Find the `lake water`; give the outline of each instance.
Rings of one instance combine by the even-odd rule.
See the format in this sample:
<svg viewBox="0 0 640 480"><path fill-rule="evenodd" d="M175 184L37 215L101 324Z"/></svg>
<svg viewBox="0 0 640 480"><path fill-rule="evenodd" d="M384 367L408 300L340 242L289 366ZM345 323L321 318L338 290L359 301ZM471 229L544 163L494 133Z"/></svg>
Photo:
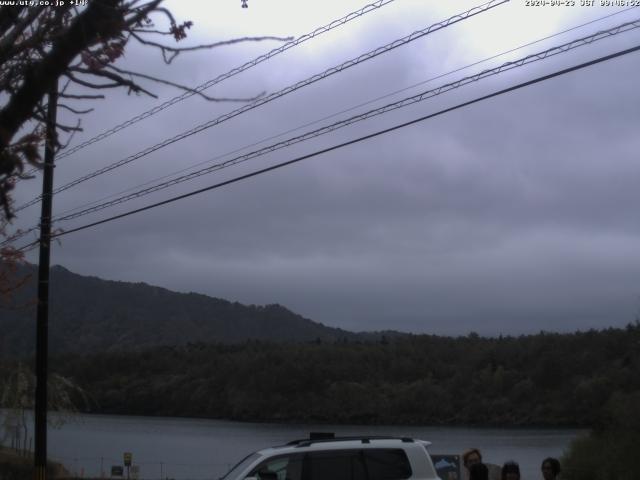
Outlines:
<svg viewBox="0 0 640 480"><path fill-rule="evenodd" d="M79 415L77 420L68 423L59 429L49 428L49 457L58 460L74 473L87 476L110 476L111 465L123 465L123 452L132 452L134 464L139 466L141 479L171 478L178 479L215 479L223 475L236 462L253 451L270 446L282 444L294 439L307 437L310 431L332 431L339 435L390 435L420 438L432 442L430 453L458 454L471 446L482 450L485 462L500 464L507 460L515 460L520 464L523 480L540 480L539 464L547 456L560 457L573 438L580 434L580 430L560 429L502 429L435 427L261 424L195 419L138 417L131 416Z"/></svg>

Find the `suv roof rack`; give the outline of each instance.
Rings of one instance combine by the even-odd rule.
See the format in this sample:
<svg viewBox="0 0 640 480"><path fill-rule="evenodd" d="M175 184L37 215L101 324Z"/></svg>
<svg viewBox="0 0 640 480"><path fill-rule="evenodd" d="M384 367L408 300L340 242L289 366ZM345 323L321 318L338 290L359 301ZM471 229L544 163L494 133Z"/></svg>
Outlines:
<svg viewBox="0 0 640 480"><path fill-rule="evenodd" d="M370 443L371 440L399 440L404 443L413 443L415 439L406 437L384 436L375 435L371 436L351 436L331 437L322 435L315 438L300 439L291 441L286 444L288 446L305 447L313 444L330 442L351 441L360 441L364 444Z"/></svg>

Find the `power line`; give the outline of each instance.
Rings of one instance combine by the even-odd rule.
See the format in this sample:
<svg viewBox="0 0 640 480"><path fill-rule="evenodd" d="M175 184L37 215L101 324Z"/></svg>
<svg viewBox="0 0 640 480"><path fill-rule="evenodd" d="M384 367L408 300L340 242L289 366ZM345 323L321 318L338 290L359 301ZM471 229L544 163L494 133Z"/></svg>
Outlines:
<svg viewBox="0 0 640 480"><path fill-rule="evenodd" d="M627 32L640 27L640 19L624 23L612 28L605 30L523 57L460 79L400 100L368 111L286 140L279 142L231 159L138 191L117 198L113 200L86 208L67 215L60 215L54 218L55 222L67 221L117 205L164 189L193 179L249 160L304 141L313 138L317 137L355 123L414 104L483 79L492 76L572 50L618 34ZM13 242L31 232L37 230L35 226L8 239L4 243Z"/></svg>
<svg viewBox="0 0 640 480"><path fill-rule="evenodd" d="M626 12L638 7L631 7L566 29L483 59L457 68L411 85L334 113L274 135L265 138L216 156L210 159L150 180L123 190L63 211L57 218L62 218L66 214L90 207L123 194L182 173L242 151L288 134L319 123L323 121L374 103L439 79L519 50L583 27Z"/></svg>
<svg viewBox="0 0 640 480"><path fill-rule="evenodd" d="M87 146L102 140L140 121L150 117L171 106L211 87L231 77L243 72L288 50L325 33L339 27L368 13L376 10L396 0L378 0L329 23L301 36L296 39L270 51L244 64L214 78L196 87L192 90L175 97L108 130L60 154L59 158L67 157Z"/></svg>
<svg viewBox="0 0 640 480"><path fill-rule="evenodd" d="M58 160L67 157L88 146L111 136L116 133L158 113L225 80L243 72L284 52L305 42L332 30L390 3L396 0L378 0L329 23L301 36L246 63L214 78L184 93L162 103L85 141L69 149L62 152L58 155ZM35 168L26 173L28 175L38 172L39 169Z"/></svg>
<svg viewBox="0 0 640 480"><path fill-rule="evenodd" d="M91 223L52 235L52 237L59 237L80 231L174 202L231 184L299 162L326 153L389 133L396 130L469 106L491 98L495 97L575 71L616 58L635 52L640 50L640 45L633 47L542 76L515 85L456 105L400 124L323 149L274 165L206 187L159 202ZM38 242L21 247L20 251L25 251Z"/></svg>
<svg viewBox="0 0 640 480"><path fill-rule="evenodd" d="M543 51L528 55L518 60L507 62L497 67L483 71L420 93L415 95L348 118L303 134L237 157L176 178L89 208L64 216L56 217L55 222L71 220L133 199L138 198L221 169L229 167L292 145L329 133L352 124L384 114L428 99L480 80L572 50L621 33L627 32L640 27L640 19L632 22L627 22L611 29L599 32Z"/></svg>
<svg viewBox="0 0 640 480"><path fill-rule="evenodd" d="M59 193L83 182L132 162L183 139L205 130L302 88L371 59L437 31L508 2L511 0L492 0L486 3L437 23L361 55L290 86L216 118L145 149L139 152L54 189L54 193ZM37 197L15 209L16 213L38 202L41 197Z"/></svg>

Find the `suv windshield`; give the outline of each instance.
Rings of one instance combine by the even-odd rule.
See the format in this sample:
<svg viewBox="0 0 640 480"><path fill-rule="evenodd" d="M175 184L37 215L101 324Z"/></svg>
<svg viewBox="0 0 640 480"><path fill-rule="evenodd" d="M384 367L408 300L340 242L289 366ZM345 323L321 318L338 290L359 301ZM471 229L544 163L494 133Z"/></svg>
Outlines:
<svg viewBox="0 0 640 480"><path fill-rule="evenodd" d="M234 480L235 476L260 457L260 454L256 453L252 453L243 459L239 462L228 472L223 476L218 479L220 480Z"/></svg>

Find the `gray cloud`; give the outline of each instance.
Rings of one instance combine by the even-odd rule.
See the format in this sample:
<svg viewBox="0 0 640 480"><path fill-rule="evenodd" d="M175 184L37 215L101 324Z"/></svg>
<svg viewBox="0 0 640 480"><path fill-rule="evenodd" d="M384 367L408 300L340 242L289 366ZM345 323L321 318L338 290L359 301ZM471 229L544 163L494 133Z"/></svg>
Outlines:
<svg viewBox="0 0 640 480"><path fill-rule="evenodd" d="M77 272L121 280L142 281L184 291L195 291L248 303L280 303L317 321L354 330L392 329L449 334L482 333L518 333L625 325L635 317L640 284L639 229L634 207L638 202L638 123L637 58L630 56L433 119L382 137L171 205L65 237L52 259ZM60 195L55 201L59 211L163 175L406 86L480 57L478 39L457 38L453 29L322 82ZM109 211L115 213L209 184L413 118L633 43L634 34L500 76L412 107L224 171ZM361 21L353 43L321 43L316 49L300 49L239 77L221 92L233 95L275 90L408 31L400 21L408 12L394 9L387 24ZM60 163L56 173L58 185L238 106L190 100ZM118 93L99 114L86 119L87 131L99 131L153 103ZM201 56L185 57L171 75L197 83L220 72ZM238 65L238 56L266 50L262 47L215 51L216 66ZM151 59L133 52L130 59L140 70L152 64ZM36 182L26 182L17 195L26 199L39 188ZM554 25L554 30L585 19L584 13ZM161 86L156 90L166 98L170 91ZM470 73L464 71L433 86Z"/></svg>

